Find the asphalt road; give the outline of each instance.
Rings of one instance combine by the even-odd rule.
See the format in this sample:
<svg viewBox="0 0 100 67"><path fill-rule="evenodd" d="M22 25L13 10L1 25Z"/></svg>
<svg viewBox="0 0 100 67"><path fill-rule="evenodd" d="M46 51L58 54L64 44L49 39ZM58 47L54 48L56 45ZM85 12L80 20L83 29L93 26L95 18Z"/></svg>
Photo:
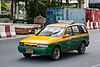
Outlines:
<svg viewBox="0 0 100 67"><path fill-rule="evenodd" d="M70 52L66 53L62 56L60 60L56 61L52 61L47 58L49 57L43 56L33 56L30 58L24 58L22 54L19 53L17 49L18 43L19 42L21 38L6 40L0 40L0 67L100 67L100 29L98 30L93 30L89 31L90 35L90 42L91 42L85 54L81 55L78 54L77 51Z"/></svg>

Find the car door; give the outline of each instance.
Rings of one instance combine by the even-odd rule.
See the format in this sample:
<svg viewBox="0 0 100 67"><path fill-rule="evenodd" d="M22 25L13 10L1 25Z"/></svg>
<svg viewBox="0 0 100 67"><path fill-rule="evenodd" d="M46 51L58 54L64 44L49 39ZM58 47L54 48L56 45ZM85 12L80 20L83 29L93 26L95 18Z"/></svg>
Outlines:
<svg viewBox="0 0 100 67"><path fill-rule="evenodd" d="M70 46L72 50L77 49L81 42L80 36L81 38L79 30L77 25L74 26L72 26L73 36L71 38L71 42Z"/></svg>
<svg viewBox="0 0 100 67"><path fill-rule="evenodd" d="M88 32L84 26L82 25L78 26L78 27L80 34L80 38L81 42L84 41L85 41L87 46L89 43L89 37Z"/></svg>
<svg viewBox="0 0 100 67"><path fill-rule="evenodd" d="M72 27L70 26L66 28L65 33L64 35L69 34L71 36L64 38L66 39L65 46L66 51L72 50L71 49L71 44L73 43L72 40L73 32L72 31Z"/></svg>

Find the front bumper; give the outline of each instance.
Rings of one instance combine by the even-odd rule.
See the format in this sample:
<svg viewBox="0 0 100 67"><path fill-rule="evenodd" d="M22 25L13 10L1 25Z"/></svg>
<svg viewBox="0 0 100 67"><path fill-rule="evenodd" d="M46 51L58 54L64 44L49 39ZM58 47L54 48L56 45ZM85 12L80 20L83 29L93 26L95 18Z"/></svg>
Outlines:
<svg viewBox="0 0 100 67"><path fill-rule="evenodd" d="M43 55L51 55L52 51L52 49L50 48L40 48L32 47L22 46L18 46L18 51L21 53L26 53L27 48L28 50L32 50L34 52L32 53L30 54Z"/></svg>

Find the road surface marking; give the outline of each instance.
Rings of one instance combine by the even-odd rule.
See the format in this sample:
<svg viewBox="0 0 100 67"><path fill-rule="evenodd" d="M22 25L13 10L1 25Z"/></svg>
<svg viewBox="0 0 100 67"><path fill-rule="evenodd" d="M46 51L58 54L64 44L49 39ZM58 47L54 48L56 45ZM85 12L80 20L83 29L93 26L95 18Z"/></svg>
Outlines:
<svg viewBox="0 0 100 67"><path fill-rule="evenodd" d="M95 40L94 42L99 42L99 40Z"/></svg>
<svg viewBox="0 0 100 67"><path fill-rule="evenodd" d="M100 64L96 64L98 65L91 66L94 67L100 67Z"/></svg>

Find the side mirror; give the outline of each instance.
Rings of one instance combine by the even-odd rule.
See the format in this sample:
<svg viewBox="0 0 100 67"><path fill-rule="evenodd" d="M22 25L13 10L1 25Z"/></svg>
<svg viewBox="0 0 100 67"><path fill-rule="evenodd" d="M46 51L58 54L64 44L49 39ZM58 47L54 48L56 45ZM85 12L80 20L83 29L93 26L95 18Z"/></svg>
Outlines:
<svg viewBox="0 0 100 67"><path fill-rule="evenodd" d="M35 30L34 35L37 35L37 32Z"/></svg>
<svg viewBox="0 0 100 67"><path fill-rule="evenodd" d="M36 35L42 30L35 30L34 33L34 35Z"/></svg>
<svg viewBox="0 0 100 67"><path fill-rule="evenodd" d="M62 37L64 38L69 37L71 35L67 34Z"/></svg>

